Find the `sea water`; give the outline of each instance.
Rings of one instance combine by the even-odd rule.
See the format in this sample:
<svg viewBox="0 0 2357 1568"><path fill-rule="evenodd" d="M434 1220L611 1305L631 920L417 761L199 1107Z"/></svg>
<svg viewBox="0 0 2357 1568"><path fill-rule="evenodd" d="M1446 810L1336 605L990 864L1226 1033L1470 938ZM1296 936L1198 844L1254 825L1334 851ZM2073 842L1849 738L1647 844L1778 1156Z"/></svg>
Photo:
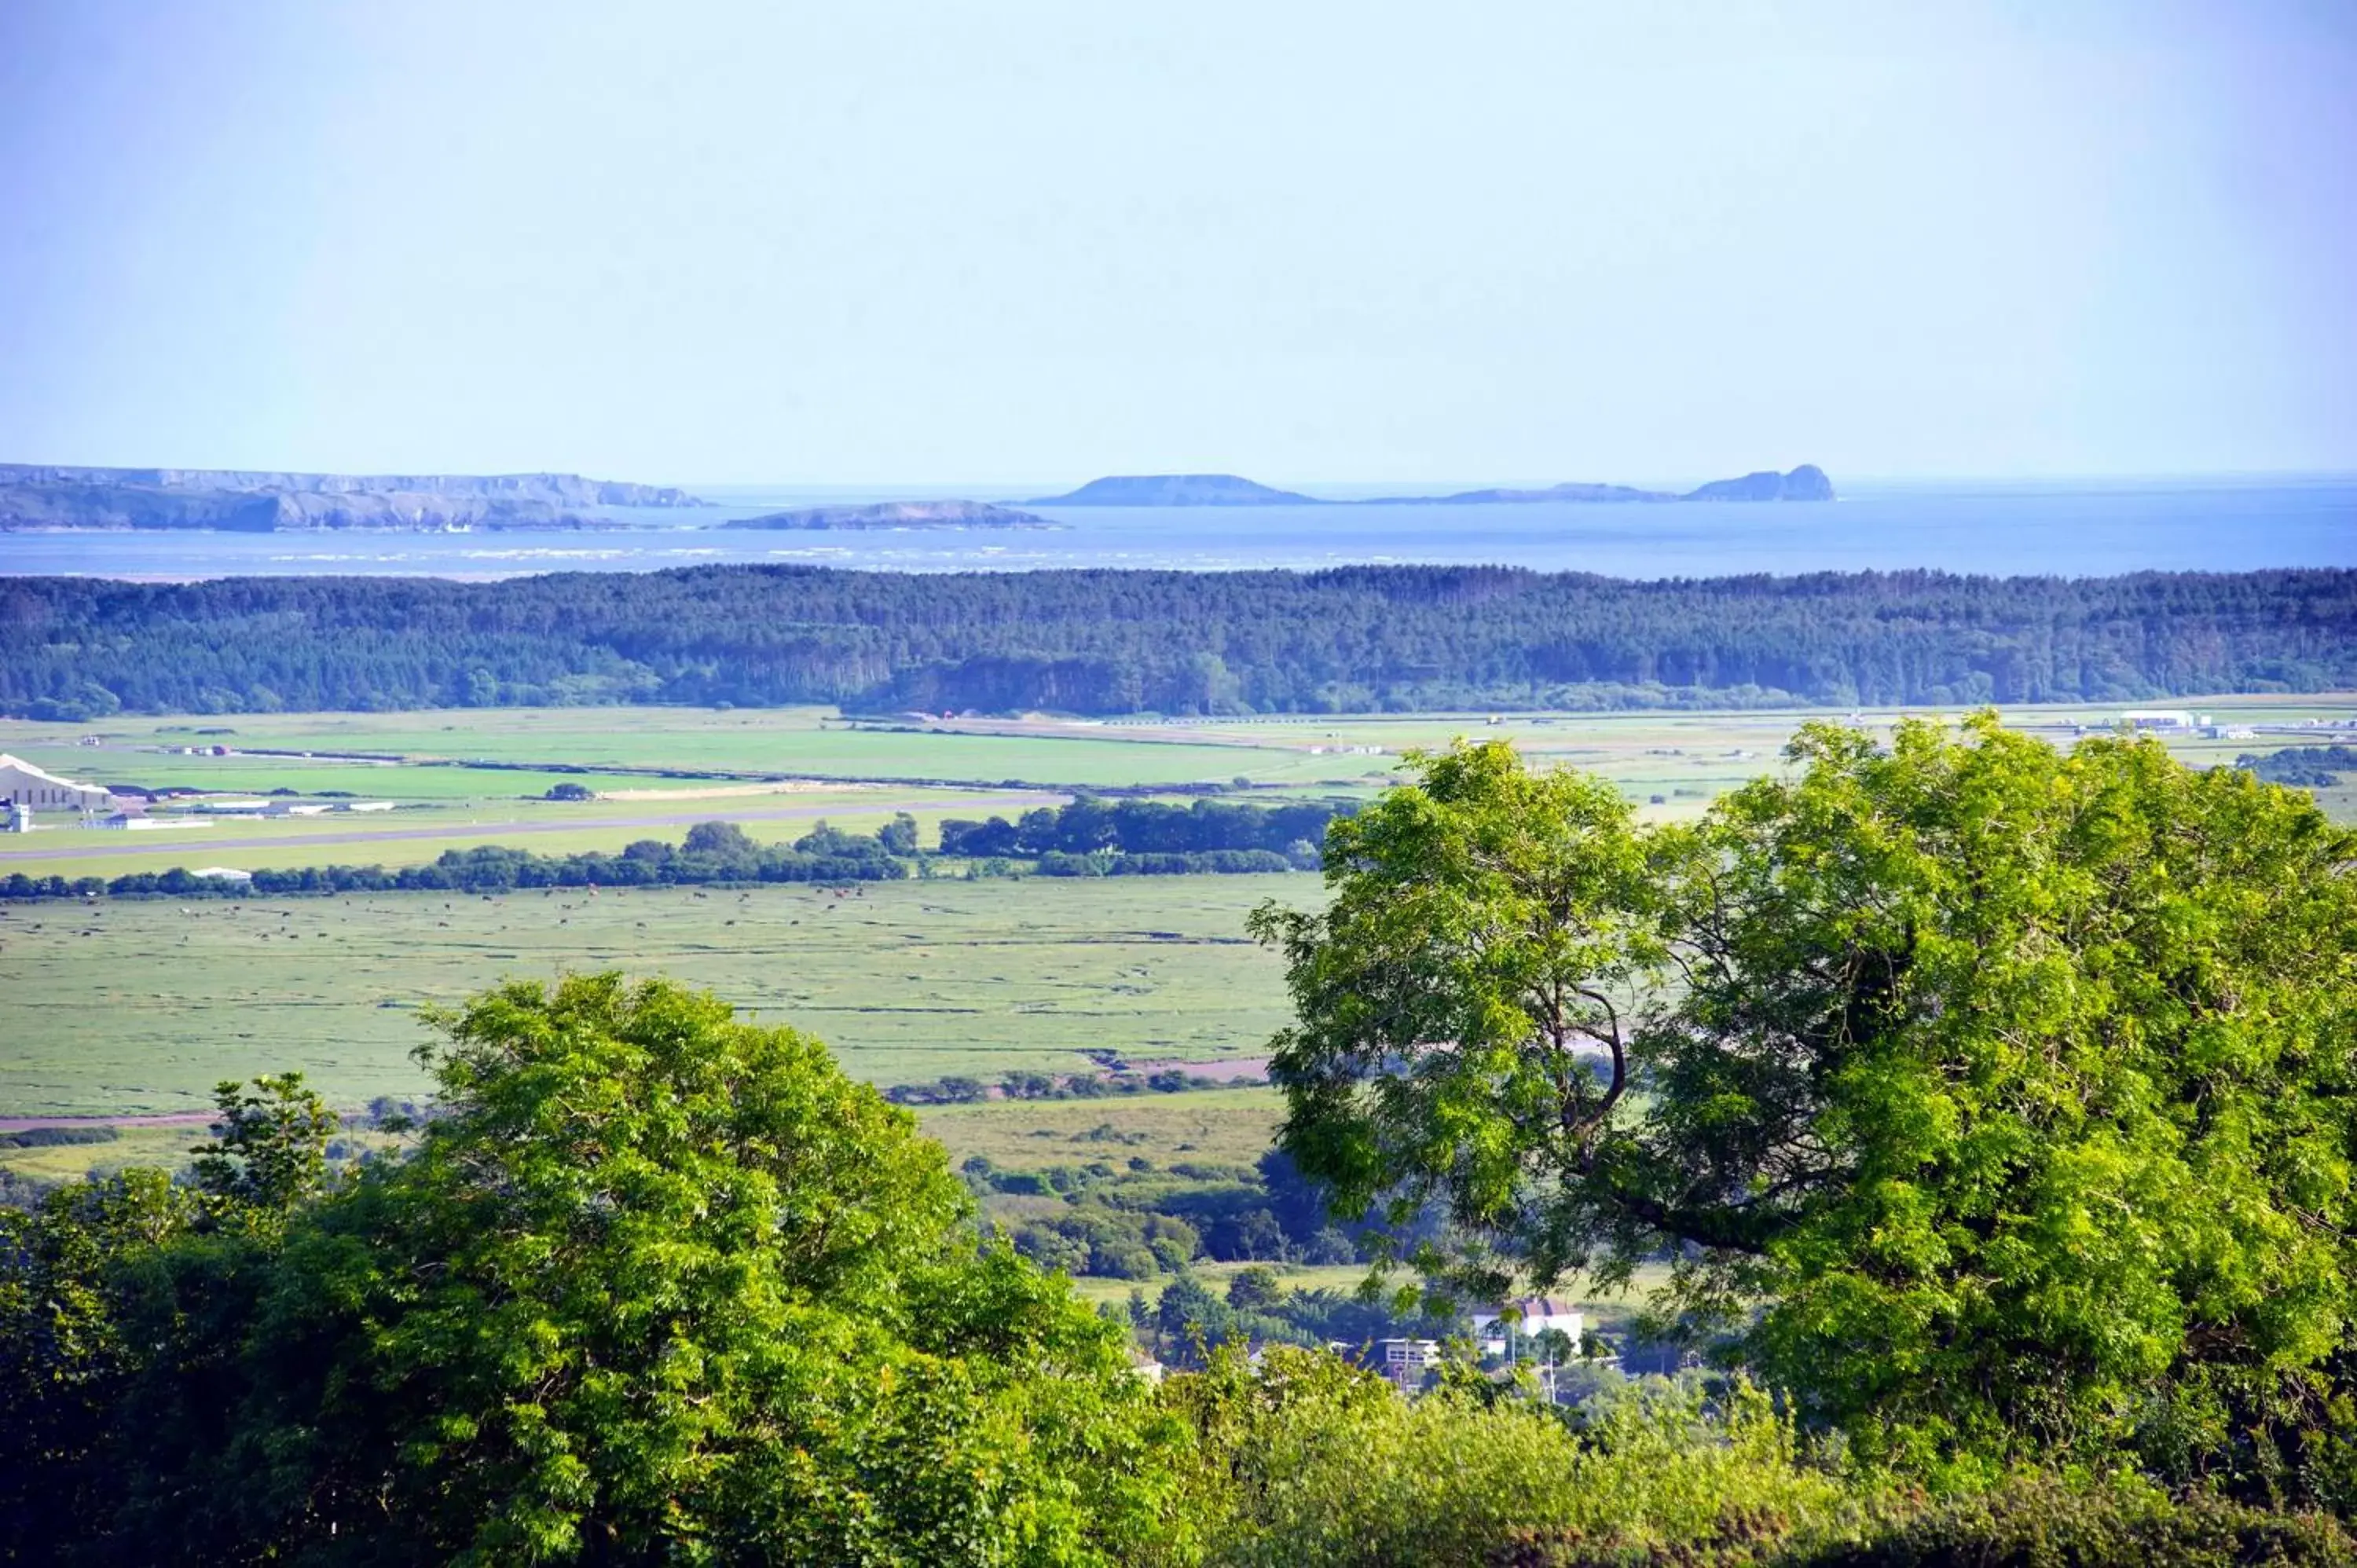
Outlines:
<svg viewBox="0 0 2357 1568"><path fill-rule="evenodd" d="M2083 576L2139 571L2240 571L2280 567L2357 567L2357 475L2304 478L1853 485L1834 503L1385 504L1231 508L1025 508L1060 525L1049 530L740 531L716 523L823 499L811 489L728 490L725 507L612 512L612 529L416 533L366 531L258 534L211 532L0 533L0 575L70 575L168 580L241 575L406 575L480 579L558 571L639 571L717 563L796 564L913 571L1071 568L1300 569L1389 563L1487 564L1641 579L1835 571L1930 569L1962 574ZM888 499L833 491L825 500Z"/></svg>

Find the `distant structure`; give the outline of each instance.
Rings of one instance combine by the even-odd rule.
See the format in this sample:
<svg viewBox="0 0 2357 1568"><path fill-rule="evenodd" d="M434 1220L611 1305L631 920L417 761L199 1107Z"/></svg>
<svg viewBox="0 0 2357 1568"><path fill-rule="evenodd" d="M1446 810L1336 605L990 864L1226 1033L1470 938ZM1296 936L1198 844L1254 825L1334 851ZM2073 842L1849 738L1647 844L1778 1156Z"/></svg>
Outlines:
<svg viewBox="0 0 2357 1568"><path fill-rule="evenodd" d="M1376 1340L1376 1370L1404 1391L1414 1391L1421 1388L1426 1371L1439 1362L1442 1351L1437 1341L1426 1338L1393 1337Z"/></svg>
<svg viewBox="0 0 2357 1568"><path fill-rule="evenodd" d="M0 809L0 832L17 833L27 832L32 829L31 813L28 807L12 802Z"/></svg>
<svg viewBox="0 0 2357 1568"><path fill-rule="evenodd" d="M2134 732L2189 733L2210 722L2208 715L2199 715L2185 710L2131 710L2122 714L2120 722Z"/></svg>
<svg viewBox="0 0 2357 1568"><path fill-rule="evenodd" d="M21 808L27 813L42 811L70 811L89 818L110 809L113 802L109 791L99 786L81 784L62 779L9 754L0 754L0 807Z"/></svg>
<svg viewBox="0 0 2357 1568"><path fill-rule="evenodd" d="M1502 1354L1507 1347L1502 1328L1509 1324L1526 1338L1552 1330L1564 1333L1577 1348L1584 1334L1584 1314L1551 1298L1528 1298L1475 1311L1470 1315L1475 1335L1486 1354Z"/></svg>

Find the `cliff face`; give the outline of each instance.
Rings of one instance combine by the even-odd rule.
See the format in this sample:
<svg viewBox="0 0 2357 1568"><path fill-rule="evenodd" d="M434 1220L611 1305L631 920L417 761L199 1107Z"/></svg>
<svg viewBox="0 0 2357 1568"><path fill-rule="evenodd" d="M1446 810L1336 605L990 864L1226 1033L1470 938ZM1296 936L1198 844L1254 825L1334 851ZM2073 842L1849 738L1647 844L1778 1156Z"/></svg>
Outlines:
<svg viewBox="0 0 2357 1568"><path fill-rule="evenodd" d="M416 529L605 526L594 510L600 507L684 507L708 504L679 489L549 474L494 476L353 476L217 470L110 468L0 464L0 528L204 529L260 532L361 528Z"/></svg>
<svg viewBox="0 0 2357 1568"><path fill-rule="evenodd" d="M1223 474L1190 475L1115 476L1098 478L1066 495L1034 499L1031 505L1168 507L1172 506L1273 505L1320 504L1316 498L1267 487L1238 476Z"/></svg>
<svg viewBox="0 0 2357 1568"><path fill-rule="evenodd" d="M59 529L112 531L199 530L263 532L353 529L574 528L610 526L586 509L570 509L534 499L393 492L327 493L180 489L124 485L50 484L0 484L0 530Z"/></svg>
<svg viewBox="0 0 2357 1568"><path fill-rule="evenodd" d="M989 503L960 500L890 502L862 506L845 505L791 510L723 523L725 529L797 530L931 528L976 528L1050 529L1061 526L1029 512Z"/></svg>
<svg viewBox="0 0 2357 1568"><path fill-rule="evenodd" d="M1689 493L1684 499L1713 501L1831 501L1836 497L1827 476L1814 465L1803 465L1783 475L1772 470L1755 472L1742 478L1711 482Z"/></svg>
<svg viewBox="0 0 2357 1568"><path fill-rule="evenodd" d="M162 468L114 468L0 463L0 485L120 487L172 491L346 495L373 494L531 501L557 506L689 507L708 504L679 489L591 479L568 474L372 476Z"/></svg>

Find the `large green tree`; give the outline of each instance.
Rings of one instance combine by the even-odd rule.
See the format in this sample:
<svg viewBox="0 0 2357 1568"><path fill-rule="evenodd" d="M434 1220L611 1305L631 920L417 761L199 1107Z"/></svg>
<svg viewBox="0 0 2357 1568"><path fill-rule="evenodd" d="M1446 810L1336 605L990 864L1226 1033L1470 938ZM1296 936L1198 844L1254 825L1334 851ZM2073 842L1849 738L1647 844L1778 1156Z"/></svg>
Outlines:
<svg viewBox="0 0 2357 1568"><path fill-rule="evenodd" d="M404 1157L382 1159L269 1226L240 1226L231 1255L167 1240L84 1269L135 1354L106 1409L111 1430L90 1455L122 1477L121 1491L69 1520L93 1561L1012 1563L1120 1562L1147 1537L1167 1541L1160 1447L1169 1439L1116 1331L1074 1300L1065 1283L980 1237L942 1149L805 1035L740 1021L711 996L607 975L500 988L443 1020L446 1041L427 1053L441 1096ZM253 1203L315 1183L291 1122L242 1104L212 1179Z"/></svg>
<svg viewBox="0 0 2357 1568"><path fill-rule="evenodd" d="M188 1182L177 1182L164 1170L135 1168L54 1189L30 1208L0 1208L0 1561L62 1561L84 1537L107 1537L139 1483L122 1459L121 1444L150 1412L141 1408L156 1368L167 1367L178 1399L201 1401L221 1374L227 1325L252 1314L255 1265L266 1258L299 1206L318 1197L328 1182L324 1144L336 1120L297 1073L217 1086L215 1140L199 1147Z"/></svg>
<svg viewBox="0 0 2357 1568"><path fill-rule="evenodd" d="M1662 1305L1693 1323L1738 1329L1740 1352L1819 1418L1872 1447L1934 1457L2140 1442L2164 1464L2306 1465L2319 1486L2357 1315L2357 839L2299 796L2233 770L2189 770L2154 742L2097 737L2065 753L1981 714L1957 733L1908 722L1887 746L1837 725L1804 729L1783 773L1735 791L1695 826L1644 828L1602 781L1526 769L1504 746L1463 746L1419 760L1416 781L1329 830L1325 913L1262 912L1256 929L1284 950L1300 1021L1279 1036L1272 1073L1289 1096L1282 1144L1348 1213L1445 1205L1453 1223L1445 1264L1478 1289L1587 1269L1612 1283L1652 1258L1675 1263Z"/></svg>

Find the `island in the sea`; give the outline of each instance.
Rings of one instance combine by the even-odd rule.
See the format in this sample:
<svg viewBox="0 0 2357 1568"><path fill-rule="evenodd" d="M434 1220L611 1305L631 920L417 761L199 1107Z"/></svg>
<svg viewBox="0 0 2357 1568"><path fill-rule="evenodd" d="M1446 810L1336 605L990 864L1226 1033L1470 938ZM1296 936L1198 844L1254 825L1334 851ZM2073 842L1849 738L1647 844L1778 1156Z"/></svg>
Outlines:
<svg viewBox="0 0 2357 1568"><path fill-rule="evenodd" d="M1829 478L1816 466L1804 464L1784 474L1767 469L1736 478L1710 482L1681 498L1689 500L1714 501L1831 501L1836 498Z"/></svg>
<svg viewBox="0 0 2357 1568"><path fill-rule="evenodd" d="M1184 475L1112 476L1097 478L1064 495L1033 499L1031 505L1130 507L1322 505L1318 498L1278 489L1231 474L1188 474Z"/></svg>
<svg viewBox="0 0 2357 1568"><path fill-rule="evenodd" d="M1741 478L1709 482L1689 491L1652 490L1617 484L1571 482L1541 489L1491 488L1435 496L1380 497L1356 502L1341 502L1277 489L1228 474L1109 476L1096 479L1067 494L1038 499L1027 504L1048 506L1166 507L1367 504L1373 505L1503 504L1545 502L1595 504L1696 501L1829 501L1835 499L1832 484L1821 468L1805 463L1786 473L1765 469Z"/></svg>
<svg viewBox="0 0 2357 1568"><path fill-rule="evenodd" d="M782 530L1027 529L1057 529L1067 526L1015 508L973 499L886 502L867 505L834 505L786 510L729 521L717 526L730 529Z"/></svg>
<svg viewBox="0 0 2357 1568"><path fill-rule="evenodd" d="M234 470L99 467L0 463L0 530L209 530L257 532L343 530L575 529L618 526L607 508L696 508L706 503L679 489L585 478L572 474L361 476Z"/></svg>

